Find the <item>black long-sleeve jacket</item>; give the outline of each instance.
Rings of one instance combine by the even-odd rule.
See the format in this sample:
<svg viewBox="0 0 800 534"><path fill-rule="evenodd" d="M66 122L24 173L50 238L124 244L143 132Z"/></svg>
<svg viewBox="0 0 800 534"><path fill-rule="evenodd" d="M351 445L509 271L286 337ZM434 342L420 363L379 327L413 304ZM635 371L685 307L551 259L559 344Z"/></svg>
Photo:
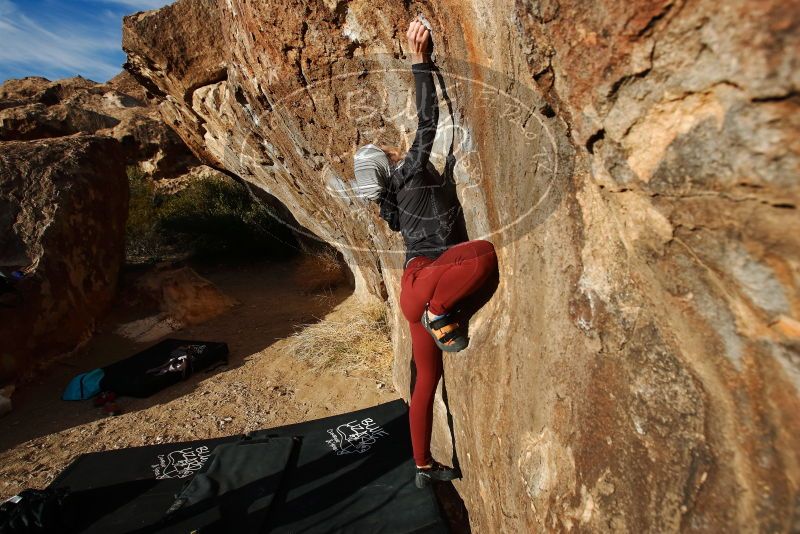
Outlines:
<svg viewBox="0 0 800 534"><path fill-rule="evenodd" d="M419 255L436 258L449 247L466 239L458 219L463 220L454 185L447 172L443 176L428 162L436 134L438 119L438 106L432 70L434 65L428 63L412 64L415 85L418 126L412 146L403 161L392 173L387 193L381 201L381 214L393 230L401 232L406 246L406 262Z"/></svg>

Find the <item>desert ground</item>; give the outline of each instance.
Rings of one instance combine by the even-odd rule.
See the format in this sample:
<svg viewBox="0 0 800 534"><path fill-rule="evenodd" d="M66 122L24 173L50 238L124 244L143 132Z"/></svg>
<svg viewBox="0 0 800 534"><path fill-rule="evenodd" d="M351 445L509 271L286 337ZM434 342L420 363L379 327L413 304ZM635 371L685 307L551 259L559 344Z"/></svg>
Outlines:
<svg viewBox="0 0 800 534"><path fill-rule="evenodd" d="M44 487L79 454L102 450L229 435L343 413L392 400L398 397L391 386L387 365L378 363L372 368L353 369L347 362L328 361L324 364L296 356L298 338L291 338L312 323L343 321L355 314L359 305L346 287L309 290L302 276L297 277L297 261L230 266L203 266L196 270L238 303L222 314L199 325L190 326L171 333L171 337L228 342L230 350L229 365L193 375L185 381L145 399L120 397L117 402L122 414L109 417L91 401L68 402L59 399L66 383L76 374L116 361L146 347L148 343L138 343L115 333L117 327L154 311L125 305L122 297L101 324L100 331L83 351L54 362L17 388L13 396L14 410L0 421L0 498L6 498L27 487ZM375 354L376 362L385 361L386 355Z"/></svg>

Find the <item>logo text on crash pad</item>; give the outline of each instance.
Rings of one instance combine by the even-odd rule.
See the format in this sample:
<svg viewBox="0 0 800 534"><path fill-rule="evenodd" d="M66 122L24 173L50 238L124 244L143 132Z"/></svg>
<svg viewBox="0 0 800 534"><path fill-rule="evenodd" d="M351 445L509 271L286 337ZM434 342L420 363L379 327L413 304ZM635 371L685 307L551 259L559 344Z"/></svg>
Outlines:
<svg viewBox="0 0 800 534"><path fill-rule="evenodd" d="M367 418L360 421L356 420L349 422L327 430L331 438L325 441L329 447L338 455L351 454L355 453L362 454L368 451L371 447L380 437L389 435L383 428L376 424L372 418Z"/></svg>
<svg viewBox="0 0 800 534"><path fill-rule="evenodd" d="M156 479L184 478L192 475L201 469L210 456L211 452L207 446L198 446L179 449L163 455L158 455L158 459L156 464L151 466L153 470Z"/></svg>

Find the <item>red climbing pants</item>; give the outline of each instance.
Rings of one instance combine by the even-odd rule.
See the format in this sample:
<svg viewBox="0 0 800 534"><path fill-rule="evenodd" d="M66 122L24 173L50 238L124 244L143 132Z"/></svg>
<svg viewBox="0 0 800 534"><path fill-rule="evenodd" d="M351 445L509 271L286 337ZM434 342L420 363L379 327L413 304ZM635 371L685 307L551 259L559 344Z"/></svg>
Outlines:
<svg viewBox="0 0 800 534"><path fill-rule="evenodd" d="M451 310L458 301L480 288L497 268L497 259L493 245L489 241L475 240L453 246L435 260L425 257L416 257L410 260L402 275L400 305L403 313L410 325L413 356L417 371L416 380L410 404L410 429L414 459L417 465L426 465L432 460L430 450L434 397L436 388L442 373L442 354L432 337L420 322L427 303L432 314L442 315Z"/></svg>

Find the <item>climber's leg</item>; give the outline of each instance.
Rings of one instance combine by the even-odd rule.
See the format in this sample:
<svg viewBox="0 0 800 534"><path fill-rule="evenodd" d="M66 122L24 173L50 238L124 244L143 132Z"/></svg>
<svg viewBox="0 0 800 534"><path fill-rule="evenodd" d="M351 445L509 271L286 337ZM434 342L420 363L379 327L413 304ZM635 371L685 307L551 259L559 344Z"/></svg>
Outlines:
<svg viewBox="0 0 800 534"><path fill-rule="evenodd" d="M416 258L406 269L402 277L400 303L404 315L409 322L412 342L412 355L417 370L416 379L410 404L409 417L414 460L419 467L431 464L430 444L435 390L442 373L442 354L431 337L420 323L420 319L427 301L426 295L418 293L413 282L420 269L433 261L428 258Z"/></svg>
<svg viewBox="0 0 800 534"><path fill-rule="evenodd" d="M418 321L410 323L412 342L412 353L416 368L416 380L410 404L409 417L413 455L417 466L431 465L432 460L430 449L432 426L434 397L437 386L442 374L442 354L431 337Z"/></svg>
<svg viewBox="0 0 800 534"><path fill-rule="evenodd" d="M455 303L478 289L497 268L497 259L494 247L489 241L475 240L456 245L450 248L434 261L423 257L414 258L404 272L403 283L413 290L415 301L424 300L423 304L430 302L429 310L432 314L441 315L452 309Z"/></svg>
<svg viewBox="0 0 800 534"><path fill-rule="evenodd" d="M438 275L435 287L430 297L428 309L431 314L438 315L443 315L452 309L456 302L478 289L497 268L497 257L492 243L484 240L474 240L451 247L422 271L436 270Z"/></svg>
<svg viewBox="0 0 800 534"><path fill-rule="evenodd" d="M497 260L493 245L488 241L476 240L459 244L450 248L434 261L422 267L414 277L413 286L417 294L427 299L428 307L421 317L421 323L440 349L449 352L457 352L467 347L468 340L454 315L449 313L458 301L470 295L481 287L497 269Z"/></svg>
<svg viewBox="0 0 800 534"><path fill-rule="evenodd" d="M430 446L433 403L436 388L442 373L442 351L420 321L428 303L433 313L444 314L460 299L479 288L497 267L496 257L493 245L487 241L478 240L464 243L452 247L435 260L422 257L412 259L402 275L400 305L404 315L409 322L411 332L413 357L417 370L417 376L409 412L414 459L418 466L431 464Z"/></svg>

